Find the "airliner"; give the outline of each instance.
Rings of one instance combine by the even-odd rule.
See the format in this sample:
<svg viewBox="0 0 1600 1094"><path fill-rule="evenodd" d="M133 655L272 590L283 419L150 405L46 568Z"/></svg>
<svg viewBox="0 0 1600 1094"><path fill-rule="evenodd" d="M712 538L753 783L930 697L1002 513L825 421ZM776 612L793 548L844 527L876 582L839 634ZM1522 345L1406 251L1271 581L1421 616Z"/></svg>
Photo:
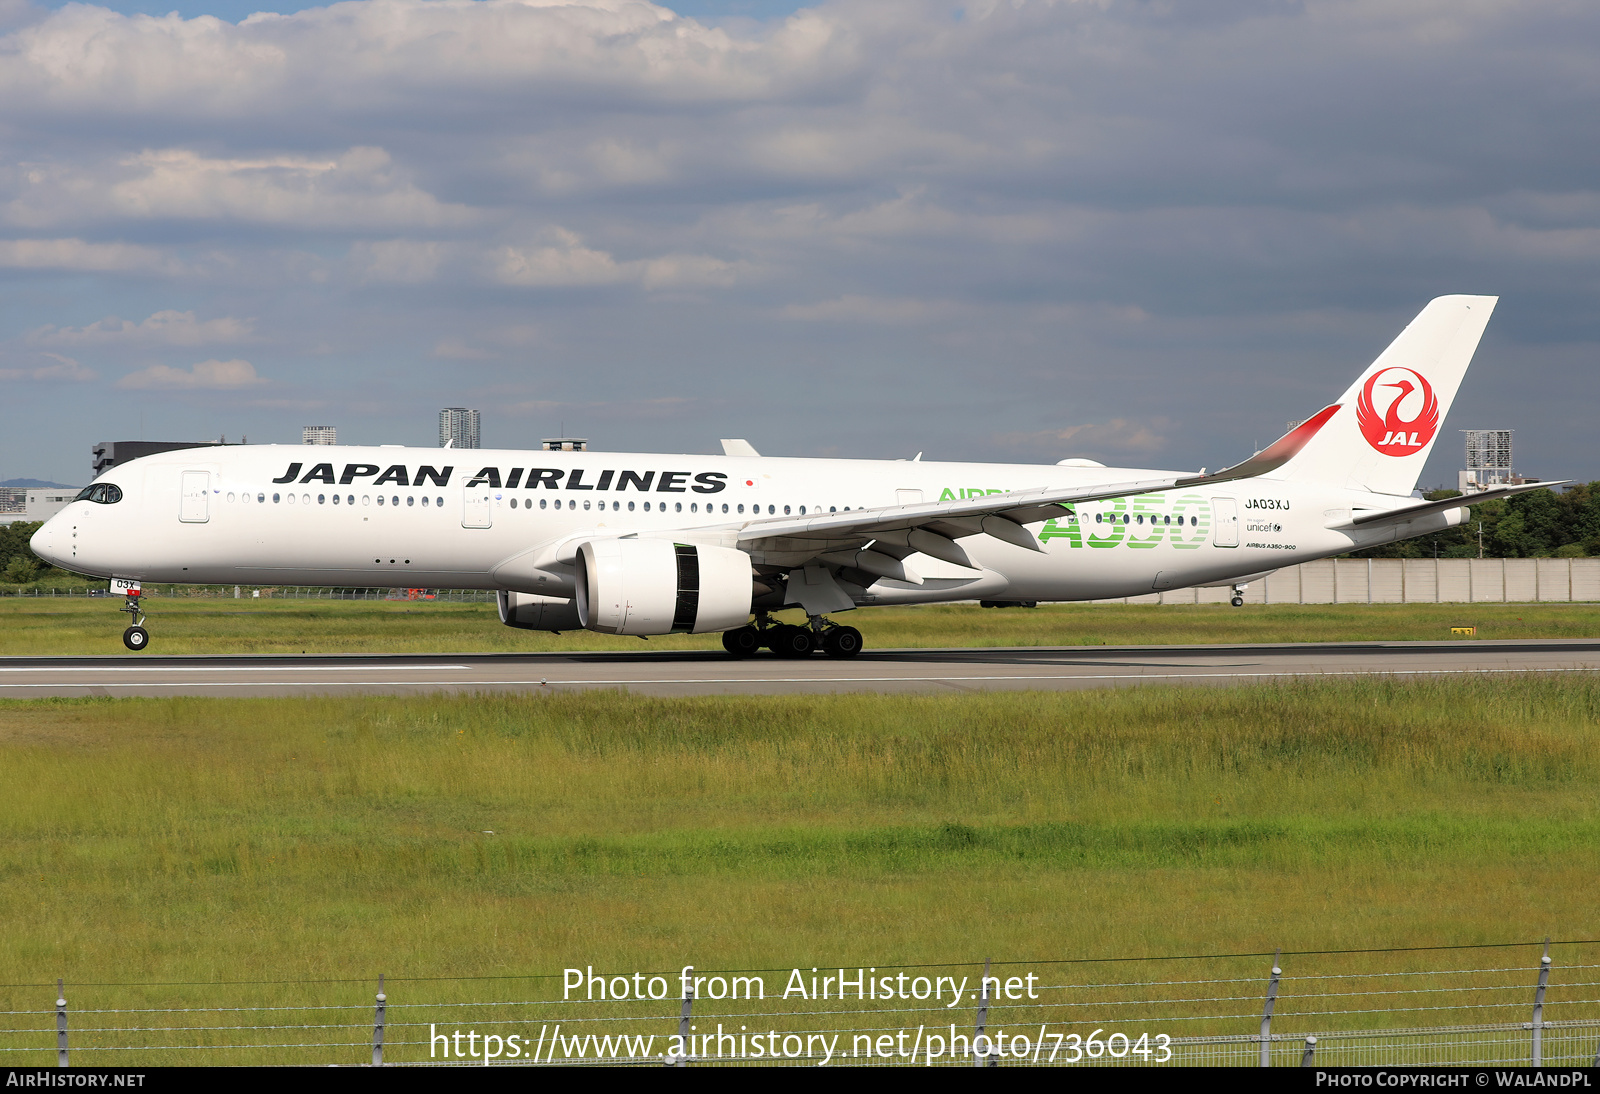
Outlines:
<svg viewBox="0 0 1600 1094"><path fill-rule="evenodd" d="M747 441L724 441L722 455L261 445L188 449L147 456L110 468L32 537L33 551L54 566L111 580L132 619L123 643L140 651L150 642L139 595L142 582L493 589L507 626L555 632L581 629L632 636L720 632L729 655L852 657L863 648L859 630L829 618L861 607L968 601L1008 604L1112 598L1190 587L1233 587L1235 607L1245 586L1281 567L1440 531L1467 519L1460 500L1420 501L1412 492L1498 298L1456 295L1433 299L1344 394L1266 448L1219 472L1113 468L1083 458L1042 465L762 457ZM1495 486L1473 497L1480 502L1552 483ZM774 612L802 611L805 625L776 621Z"/></svg>

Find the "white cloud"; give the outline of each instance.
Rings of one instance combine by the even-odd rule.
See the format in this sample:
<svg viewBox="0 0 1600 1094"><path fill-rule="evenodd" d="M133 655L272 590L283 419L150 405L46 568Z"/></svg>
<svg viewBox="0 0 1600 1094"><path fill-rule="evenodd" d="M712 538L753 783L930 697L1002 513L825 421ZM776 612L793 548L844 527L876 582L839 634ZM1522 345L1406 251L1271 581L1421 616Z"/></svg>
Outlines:
<svg viewBox="0 0 1600 1094"><path fill-rule="evenodd" d="M457 250L447 243L396 239L356 243L351 249L349 259L362 281L404 284L418 284L432 281L438 276L441 265Z"/></svg>
<svg viewBox="0 0 1600 1094"><path fill-rule="evenodd" d="M44 326L28 333L28 342L50 345L162 344L166 345L193 346L211 343L237 343L253 339L253 320L224 317L202 321L191 311L162 310L139 323L111 316L81 328Z"/></svg>
<svg viewBox="0 0 1600 1094"><path fill-rule="evenodd" d="M215 220L341 230L379 228L396 224L427 227L466 224L476 215L466 207L444 204L414 185L382 148L354 147L335 157L320 158L286 155L228 158L207 157L187 148L146 149L112 163L75 164L55 162L30 164L21 174L21 193L5 206L5 219L16 226L34 229L108 219L129 222L148 220L202 221Z"/></svg>
<svg viewBox="0 0 1600 1094"><path fill-rule="evenodd" d="M135 390L153 389L176 390L235 390L256 387L268 381L258 376L252 363L242 359L224 361L213 359L197 363L188 370L158 364L124 376L117 384L117 388Z"/></svg>
<svg viewBox="0 0 1600 1094"><path fill-rule="evenodd" d="M849 49L832 23L814 17L791 20L766 45L738 39L647 3L613 0L567 3L550 0L385 0L339 4L282 15L263 12L236 26L211 18L123 16L90 5L69 5L10 35L0 70L0 97L52 111L109 110L114 116L158 110L180 117L249 117L271 112L286 103L340 114L396 103L421 106L442 96L515 89L523 95L550 88L573 88L634 100L701 102L767 95L788 84L815 79L820 58Z"/></svg>
<svg viewBox="0 0 1600 1094"><path fill-rule="evenodd" d="M76 238L0 240L0 267L31 269L50 269L92 272L150 272L170 274L181 272L181 265L158 249L145 246L125 243L92 243Z"/></svg>
<svg viewBox="0 0 1600 1094"><path fill-rule="evenodd" d="M98 374L72 358L52 353L46 353L41 355L52 360L52 364L27 368L0 368L0 380L11 381L65 382L87 382L97 379Z"/></svg>
<svg viewBox="0 0 1600 1094"><path fill-rule="evenodd" d="M609 253L584 246L577 234L558 228L554 233L560 242L554 246L530 247L505 246L492 256L494 279L503 284L528 287L572 287L614 284L627 278L627 273Z"/></svg>

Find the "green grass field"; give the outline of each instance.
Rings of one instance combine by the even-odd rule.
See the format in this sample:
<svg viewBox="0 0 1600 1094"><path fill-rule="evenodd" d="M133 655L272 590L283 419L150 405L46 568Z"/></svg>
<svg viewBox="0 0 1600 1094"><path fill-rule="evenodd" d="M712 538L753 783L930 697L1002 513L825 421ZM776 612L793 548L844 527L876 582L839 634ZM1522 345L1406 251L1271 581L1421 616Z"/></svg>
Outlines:
<svg viewBox="0 0 1600 1094"><path fill-rule="evenodd" d="M902 697L644 699L621 694L276 700L146 699L0 702L0 923L0 982L185 981L550 972L575 963L614 968L748 967L1246 951L1479 942L1543 936L1596 938L1595 881L1600 872L1600 680L1568 677L1438 683L1343 682L1264 687Z"/></svg>
<svg viewBox="0 0 1600 1094"><path fill-rule="evenodd" d="M1493 605L1335 605L1211 606L1048 605L1035 609L983 609L973 605L864 609L838 616L863 631L868 648L1061 645L1123 645L1264 642L1451 640L1451 626L1477 626L1477 639L1600 637L1600 603ZM579 632L556 635L515 630L499 624L494 604L422 602L194 599L174 597L148 601L152 654L191 654L415 652L434 653L627 649L719 649L719 636L666 636L644 641ZM124 654L120 636L127 622L113 599L0 597L0 655Z"/></svg>

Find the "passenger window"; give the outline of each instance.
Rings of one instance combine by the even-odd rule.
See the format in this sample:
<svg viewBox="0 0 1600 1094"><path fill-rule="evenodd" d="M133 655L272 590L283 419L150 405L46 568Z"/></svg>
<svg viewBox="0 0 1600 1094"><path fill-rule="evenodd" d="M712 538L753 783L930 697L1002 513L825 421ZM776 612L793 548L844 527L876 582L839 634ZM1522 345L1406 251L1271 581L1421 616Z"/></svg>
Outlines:
<svg viewBox="0 0 1600 1094"><path fill-rule="evenodd" d="M722 513L727 514L729 511L729 506L727 503L723 503L721 507ZM742 513L742 506L741 511Z"/></svg>
<svg viewBox="0 0 1600 1094"><path fill-rule="evenodd" d="M332 495L332 504L336 505L340 504L340 495Z"/></svg>
<svg viewBox="0 0 1600 1094"><path fill-rule="evenodd" d="M408 507L414 506L415 502L415 496L407 496L406 503Z"/></svg>
<svg viewBox="0 0 1600 1094"><path fill-rule="evenodd" d="M651 502L647 501L643 503L643 508L645 512L651 511Z"/></svg>
<svg viewBox="0 0 1600 1094"><path fill-rule="evenodd" d="M690 508L692 513L698 513L698 507L697 503L692 502Z"/></svg>
<svg viewBox="0 0 1600 1094"><path fill-rule="evenodd" d="M635 502L630 500L627 507L630 512L635 510Z"/></svg>
<svg viewBox="0 0 1600 1094"><path fill-rule="evenodd" d="M543 509L547 508L547 499L541 498L540 501L540 508Z"/></svg>
<svg viewBox="0 0 1600 1094"><path fill-rule="evenodd" d="M317 503L321 505L326 503L326 495L320 494L317 497Z"/></svg>
<svg viewBox="0 0 1600 1094"><path fill-rule="evenodd" d="M226 497L227 503L233 503L235 500L235 496L233 492L229 492Z"/></svg>
<svg viewBox="0 0 1600 1094"><path fill-rule="evenodd" d="M436 507L442 508L444 505L444 497L438 497L435 499Z"/></svg>
<svg viewBox="0 0 1600 1094"><path fill-rule="evenodd" d="M278 493L273 493L273 500L274 504L280 504L281 495Z"/></svg>
<svg viewBox="0 0 1600 1094"><path fill-rule="evenodd" d="M584 500L584 509L589 510L592 503L588 500Z"/></svg>
<svg viewBox="0 0 1600 1094"><path fill-rule="evenodd" d="M769 515L775 515L776 509L775 505L769 503L768 507L768 511Z"/></svg>
<svg viewBox="0 0 1600 1094"><path fill-rule="evenodd" d="M680 513L682 512L682 506L681 502L679 502L674 504L674 511Z"/></svg>
<svg viewBox="0 0 1600 1094"><path fill-rule="evenodd" d="M421 505L426 508L429 504L429 500L425 495L421 499Z"/></svg>
<svg viewBox="0 0 1600 1094"><path fill-rule="evenodd" d="M744 505L741 503L737 506L737 510L739 514L743 514L745 509Z"/></svg>
<svg viewBox="0 0 1600 1094"><path fill-rule="evenodd" d="M265 503L265 497L264 493L258 493L257 498L257 503Z"/></svg>

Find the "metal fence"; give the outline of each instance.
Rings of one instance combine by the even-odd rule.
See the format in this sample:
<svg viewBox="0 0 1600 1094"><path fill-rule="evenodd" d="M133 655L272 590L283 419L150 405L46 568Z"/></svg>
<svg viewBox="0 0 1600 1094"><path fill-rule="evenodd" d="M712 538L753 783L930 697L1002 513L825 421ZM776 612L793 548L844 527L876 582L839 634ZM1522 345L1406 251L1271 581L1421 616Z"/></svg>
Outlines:
<svg viewBox="0 0 1600 1094"><path fill-rule="evenodd" d="M1600 558L1565 559L1326 559L1284 568L1249 584L1243 595L1246 603L1263 604L1600 602ZM217 597L263 598L384 600L431 599L453 602L493 602L494 591L453 589L421 590L358 588L145 585L146 596ZM1177 590L1095 601L1102 604L1226 604L1233 594L1229 586ZM90 589L17 588L9 591L0 586L0 595L86 596Z"/></svg>
<svg viewBox="0 0 1600 1094"><path fill-rule="evenodd" d="M1548 559L1325 559L1283 568L1250 583L1243 595L1246 603L1261 604L1600 602L1600 558ZM1096 603L1161 604L1226 604L1233 594L1230 586L1192 588L1100 601Z"/></svg>
<svg viewBox="0 0 1600 1094"><path fill-rule="evenodd" d="M0 1063L13 1066L240 1064L619 1064L695 1066L747 1064L1160 1066L1328 1066L1473 1065L1600 1066L1600 941L1491 946L935 965L723 970L682 967L652 972L571 968L549 975L218 983L43 983L0 987Z"/></svg>

